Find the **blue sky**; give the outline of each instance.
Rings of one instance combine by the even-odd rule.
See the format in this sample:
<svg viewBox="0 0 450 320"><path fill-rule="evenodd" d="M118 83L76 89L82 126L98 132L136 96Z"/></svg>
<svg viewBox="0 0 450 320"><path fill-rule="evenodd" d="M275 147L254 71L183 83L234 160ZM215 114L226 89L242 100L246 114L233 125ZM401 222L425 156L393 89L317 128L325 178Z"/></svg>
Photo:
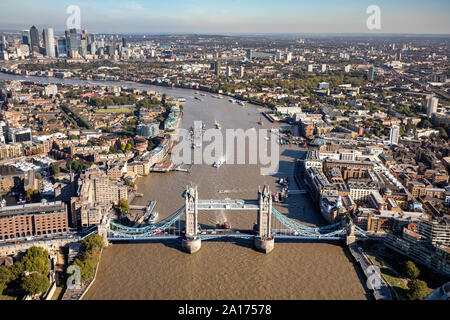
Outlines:
<svg viewBox="0 0 450 320"><path fill-rule="evenodd" d="M366 10L369 5L378 5L381 9L381 33L391 33L450 34L450 21L448 17L450 10L450 0L409 1L401 0L345 0L208 0L88 0L0 0L0 29L25 29L34 24L39 27L52 27L58 31L64 30L67 17L66 10L69 5L79 5L81 9L81 20L83 28L87 28L89 32L101 32L178 33L370 33L366 26L367 15Z"/></svg>

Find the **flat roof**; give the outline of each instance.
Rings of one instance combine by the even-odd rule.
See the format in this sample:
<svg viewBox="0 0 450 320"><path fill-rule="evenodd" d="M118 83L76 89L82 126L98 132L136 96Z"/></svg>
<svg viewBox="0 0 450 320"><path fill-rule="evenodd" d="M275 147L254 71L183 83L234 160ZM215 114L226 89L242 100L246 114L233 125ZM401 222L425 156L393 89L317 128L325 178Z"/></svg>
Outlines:
<svg viewBox="0 0 450 320"><path fill-rule="evenodd" d="M0 208L0 217L5 217L13 215L29 214L46 212L57 211L67 209L64 203L60 201L55 201L57 202L39 203L11 206Z"/></svg>

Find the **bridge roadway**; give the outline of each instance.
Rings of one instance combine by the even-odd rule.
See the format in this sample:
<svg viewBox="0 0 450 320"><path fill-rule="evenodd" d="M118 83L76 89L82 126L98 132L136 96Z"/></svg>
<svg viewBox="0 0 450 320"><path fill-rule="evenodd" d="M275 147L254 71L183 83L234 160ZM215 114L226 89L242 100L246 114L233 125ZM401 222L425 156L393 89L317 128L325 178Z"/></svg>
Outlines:
<svg viewBox="0 0 450 320"><path fill-rule="evenodd" d="M258 201L252 200L199 200L198 206L198 210L205 211L228 210L232 210L236 211L241 210L250 210L255 211L259 210L259 205Z"/></svg>
<svg viewBox="0 0 450 320"><path fill-rule="evenodd" d="M222 239L229 238L252 239L255 237L256 233L252 230L236 229L224 230L226 229L205 229L200 231L199 235L202 240ZM330 237L326 235L322 236L319 234L312 236L305 236L289 229L273 229L272 235L275 239L282 240L297 240L302 241L306 240L308 241L312 240L317 241L337 241L346 239L342 236L336 236ZM171 230L167 232L157 233L145 237L141 237L138 235L128 235L124 237L110 233L108 240L112 242L129 241L171 240L180 238L181 236L179 230Z"/></svg>

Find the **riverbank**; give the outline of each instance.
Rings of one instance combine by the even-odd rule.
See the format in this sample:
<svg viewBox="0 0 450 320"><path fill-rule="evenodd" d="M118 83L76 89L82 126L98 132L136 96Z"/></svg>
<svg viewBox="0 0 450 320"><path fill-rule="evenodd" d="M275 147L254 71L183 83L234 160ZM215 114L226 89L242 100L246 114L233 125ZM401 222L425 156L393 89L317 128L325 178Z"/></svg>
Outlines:
<svg viewBox="0 0 450 320"><path fill-rule="evenodd" d="M62 78L52 77L41 75L18 75L13 73L1 71L0 72L7 75L27 78L23 81L27 81L26 79L30 77L42 78L49 79L68 80L81 81L86 82L86 85L91 86L96 86L95 82L118 82L124 84L124 86L129 85L142 85L173 89L179 89L196 91L220 95L227 97L233 98L237 100L265 108L274 109L267 104L258 101L246 99L240 96L226 93L220 93L210 90L206 88L197 87L191 87L174 84L171 86L160 83L156 81L150 82L144 80L142 81L134 81L121 79L117 80L100 80L102 79L95 80L83 78Z"/></svg>

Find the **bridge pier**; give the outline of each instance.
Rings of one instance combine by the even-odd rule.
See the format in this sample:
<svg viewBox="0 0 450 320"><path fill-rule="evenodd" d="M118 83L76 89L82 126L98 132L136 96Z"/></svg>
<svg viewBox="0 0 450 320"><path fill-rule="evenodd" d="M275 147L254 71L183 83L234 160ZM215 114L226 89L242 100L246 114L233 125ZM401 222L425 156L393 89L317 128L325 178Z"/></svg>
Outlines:
<svg viewBox="0 0 450 320"><path fill-rule="evenodd" d="M256 250L266 254L271 252L274 248L274 244L275 244L274 238L268 238L264 239L257 236L254 240L254 245Z"/></svg>
<svg viewBox="0 0 450 320"><path fill-rule="evenodd" d="M192 254L198 252L201 248L201 240L200 238L194 239L182 238L182 247L184 251L190 254Z"/></svg>

